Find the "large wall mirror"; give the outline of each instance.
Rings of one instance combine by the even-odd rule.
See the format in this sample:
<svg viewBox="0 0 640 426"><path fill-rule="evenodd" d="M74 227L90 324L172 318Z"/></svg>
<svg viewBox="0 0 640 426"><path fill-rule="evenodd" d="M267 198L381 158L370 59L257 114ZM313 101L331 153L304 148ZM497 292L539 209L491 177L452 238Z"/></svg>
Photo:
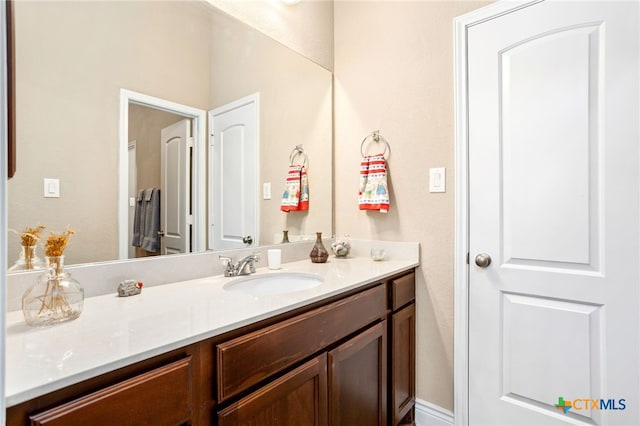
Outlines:
<svg viewBox="0 0 640 426"><path fill-rule="evenodd" d="M203 147L191 150L190 167L202 166L198 176L193 175L187 186L191 199L192 222L205 225L192 227L191 244L186 251L217 248L210 241L212 211L218 202L208 196L216 185L229 202L241 196L237 183L253 185L257 216L257 228L253 243L273 244L286 228L292 239L322 231L328 235L332 230L332 77L331 72L202 1L149 1L97 2L75 1L13 1L13 31L15 47L15 132L18 170L8 184L9 228L18 231L39 223L56 232L71 226L76 232L65 254L67 265L145 256L138 248L122 251L122 223L131 228L132 213L123 213L123 202L135 204L137 192L159 185L161 130L187 118L190 130L203 129ZM257 158L251 178L238 173L232 182L213 182L214 152L208 124L194 119L190 111L214 112L257 94ZM280 212L280 202L292 150L301 144L308 159L310 206L308 212ZM20 251L19 237L9 232L9 266L15 262ZM59 181L59 197L45 197L45 178ZM147 105L146 98L186 108L182 114L161 106ZM136 145L136 156L127 156L127 145ZM122 104L123 93L134 93L128 104ZM123 143L123 109L128 122ZM271 197L265 197L266 184L271 184ZM132 183L131 172L138 178Z"/></svg>

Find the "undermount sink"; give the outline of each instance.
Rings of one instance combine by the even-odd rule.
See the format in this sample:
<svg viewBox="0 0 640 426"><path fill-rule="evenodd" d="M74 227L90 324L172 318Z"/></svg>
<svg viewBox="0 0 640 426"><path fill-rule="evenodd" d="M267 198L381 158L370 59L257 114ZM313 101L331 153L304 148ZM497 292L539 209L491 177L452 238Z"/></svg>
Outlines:
<svg viewBox="0 0 640 426"><path fill-rule="evenodd" d="M254 275L235 279L223 286L224 290L228 291L245 293L257 295L271 295L282 294L305 290L319 286L323 283L323 278L319 275L307 273L281 272L283 273L274 273L266 275Z"/></svg>

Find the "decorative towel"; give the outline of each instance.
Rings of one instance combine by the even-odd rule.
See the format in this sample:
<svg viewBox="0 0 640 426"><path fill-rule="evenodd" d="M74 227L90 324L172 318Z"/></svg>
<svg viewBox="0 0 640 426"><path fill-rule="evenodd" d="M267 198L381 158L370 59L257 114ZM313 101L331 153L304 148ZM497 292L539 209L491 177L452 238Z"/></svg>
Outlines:
<svg viewBox="0 0 640 426"><path fill-rule="evenodd" d="M306 211L309 207L309 190L307 173L304 165L290 165L285 183L285 188L282 196L281 207L281 211L287 212L294 211Z"/></svg>
<svg viewBox="0 0 640 426"><path fill-rule="evenodd" d="M143 216L144 227L141 231L141 248L149 252L157 252L160 248L160 240L158 233L160 230L160 190L156 188L152 188L145 191L144 205L144 218Z"/></svg>
<svg viewBox="0 0 640 426"><path fill-rule="evenodd" d="M383 154L378 154L364 157L361 162L359 197L359 210L377 210L383 213L387 213L389 209L389 198L387 182L387 166Z"/></svg>
<svg viewBox="0 0 640 426"><path fill-rule="evenodd" d="M145 190L143 189L138 192L134 214L133 235L131 244L135 247L140 247L142 243L142 236L144 233L144 217L146 204L144 201Z"/></svg>

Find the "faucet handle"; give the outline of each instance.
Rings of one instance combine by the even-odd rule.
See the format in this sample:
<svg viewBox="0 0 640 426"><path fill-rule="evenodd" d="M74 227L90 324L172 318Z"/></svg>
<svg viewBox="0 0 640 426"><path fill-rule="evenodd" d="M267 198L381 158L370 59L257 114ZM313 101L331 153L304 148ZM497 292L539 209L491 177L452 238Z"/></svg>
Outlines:
<svg viewBox="0 0 640 426"><path fill-rule="evenodd" d="M219 255L220 262L221 260L226 267L232 263L232 258L230 257Z"/></svg>

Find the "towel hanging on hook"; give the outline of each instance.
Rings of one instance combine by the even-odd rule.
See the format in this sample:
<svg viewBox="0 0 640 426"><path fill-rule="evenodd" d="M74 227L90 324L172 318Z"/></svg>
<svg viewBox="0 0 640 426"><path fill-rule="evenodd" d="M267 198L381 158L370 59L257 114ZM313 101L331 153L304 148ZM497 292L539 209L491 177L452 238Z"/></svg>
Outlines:
<svg viewBox="0 0 640 426"><path fill-rule="evenodd" d="M371 141L368 143L374 143L376 144L381 142L381 141L385 144L384 149L381 155L384 156L388 152L390 156L391 149L389 144L387 140L380 134L379 130L375 130L370 134L368 135L362 140L360 149L362 157L366 157L366 149L369 145L365 146L365 142L371 137Z"/></svg>
<svg viewBox="0 0 640 426"><path fill-rule="evenodd" d="M285 188L282 196L281 205L281 211L285 212L298 211L305 211L309 209L309 189L307 173L308 159L307 155L301 145L297 145L291 152L289 160L289 166L285 183ZM296 156L303 156L302 164L294 164L293 161Z"/></svg>
<svg viewBox="0 0 640 426"><path fill-rule="evenodd" d="M308 169L308 157L301 144L295 147L291 152L289 160L289 165L294 165L293 160L298 156L302 157L302 163L301 165Z"/></svg>
<svg viewBox="0 0 640 426"><path fill-rule="evenodd" d="M387 172L388 168L384 155L390 152L390 147L387 141L376 130L364 138L361 144L361 150L362 158L360 168L360 180L358 204L360 210L375 210L384 213L388 213L390 205L389 194L387 180ZM383 152L367 156L365 153L365 142L372 137L372 142L378 143L382 140L385 145Z"/></svg>

